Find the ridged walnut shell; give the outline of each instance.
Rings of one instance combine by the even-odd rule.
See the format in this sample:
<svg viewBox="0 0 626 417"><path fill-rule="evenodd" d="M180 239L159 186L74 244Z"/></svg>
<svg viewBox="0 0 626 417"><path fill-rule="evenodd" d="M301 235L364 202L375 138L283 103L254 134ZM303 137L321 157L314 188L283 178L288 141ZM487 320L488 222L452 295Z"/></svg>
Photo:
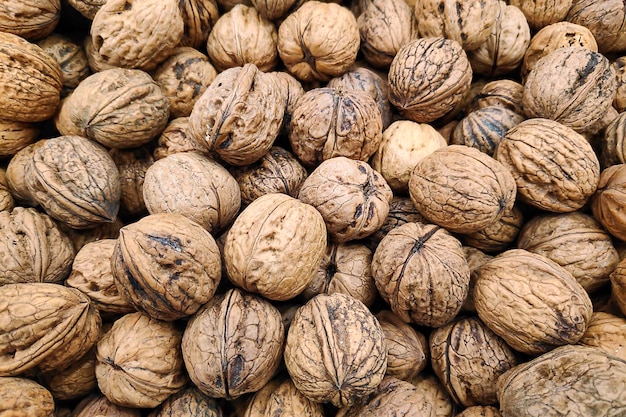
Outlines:
<svg viewBox="0 0 626 417"><path fill-rule="evenodd" d="M56 27L59 22L61 11L61 0L7 0L0 5L0 31L14 34L31 41L43 38L50 34Z"/></svg>
<svg viewBox="0 0 626 417"><path fill-rule="evenodd" d="M218 3L214 0L189 0L179 4L184 23L184 31L179 46L184 47L191 47L198 50L206 43L208 36L219 17Z"/></svg>
<svg viewBox="0 0 626 417"><path fill-rule="evenodd" d="M0 169L0 211L8 211L12 210L15 206L15 200L10 190L6 176L6 169Z"/></svg>
<svg viewBox="0 0 626 417"><path fill-rule="evenodd" d="M410 381L420 391L421 391L429 403L433 404L434 417L452 417L456 415L457 407L439 380L438 377L431 372L422 372Z"/></svg>
<svg viewBox="0 0 626 417"><path fill-rule="evenodd" d="M536 29L540 29L548 25L565 20L569 10L574 0L510 0L508 3L519 8L524 14L531 28Z"/></svg>
<svg viewBox="0 0 626 417"><path fill-rule="evenodd" d="M624 112L626 109L626 56L623 56L616 59L612 62L612 66L616 72L617 78L617 88L614 99L613 103L613 107L619 112Z"/></svg>
<svg viewBox="0 0 626 417"><path fill-rule="evenodd" d="M595 311L592 315L583 337L579 340L578 344L592 347L596 347L605 351L609 354L620 358L626 362L626 319L608 313Z"/></svg>
<svg viewBox="0 0 626 417"><path fill-rule="evenodd" d="M612 165L622 164L626 163L626 112L622 112L607 126L604 132L603 140L600 140L600 158L601 166L606 168Z"/></svg>
<svg viewBox="0 0 626 417"><path fill-rule="evenodd" d="M474 301L476 310L481 320L495 333L501 337L515 350L532 355L543 353L558 346L577 342L584 333L592 312L592 305L588 295L584 289L569 272L555 262L543 256L520 249L511 249L484 263L475 271L477 278L474 289Z"/></svg>
<svg viewBox="0 0 626 417"><path fill-rule="evenodd" d="M616 267L614 271L610 274L611 288L611 292L612 298L620 311L626 316L626 261L622 260Z"/></svg>
<svg viewBox="0 0 626 417"><path fill-rule="evenodd" d="M62 96L66 96L78 86L80 82L90 74L90 69L86 55L81 45L74 42L69 37L54 33L38 42L38 44L46 53L50 55L59 63L62 74L63 83Z"/></svg>
<svg viewBox="0 0 626 417"><path fill-rule="evenodd" d="M520 115L524 115L523 104L523 85L515 81L507 79L501 79L486 83L473 99L469 106L468 111L472 111L481 109L485 107L496 106L505 108L511 110Z"/></svg>
<svg viewBox="0 0 626 417"><path fill-rule="evenodd" d="M69 5L78 11L81 15L90 20L92 20L98 10L107 0L67 0L68 5Z"/></svg>
<svg viewBox="0 0 626 417"><path fill-rule="evenodd" d="M154 411L147 416L150 417L221 417L225 416L219 403L214 399L207 396L194 386L191 385L172 395Z"/></svg>
<svg viewBox="0 0 626 417"><path fill-rule="evenodd" d="M162 159L171 154L180 152L195 151L201 153L208 154L206 148L194 140L192 140L188 134L188 117L179 117L171 120L162 132L157 141L157 145L153 153L154 159L158 160Z"/></svg>
<svg viewBox="0 0 626 417"><path fill-rule="evenodd" d="M626 14L623 1L619 0L577 0L569 1L569 0L564 3L571 3L566 16L567 21L587 27L591 31L597 42L599 50L603 53L616 52L622 52L626 50L626 34L624 30L624 21Z"/></svg>
<svg viewBox="0 0 626 417"><path fill-rule="evenodd" d="M482 406L478 405L474 406L468 407L461 412L455 415L458 417L502 417L501 413L500 413L499 409L493 406Z"/></svg>
<svg viewBox="0 0 626 417"><path fill-rule="evenodd" d="M55 403L52 394L45 387L30 379L19 377L0 377L0 415L10 417L8 416L48 417L52 417L55 409Z"/></svg>
<svg viewBox="0 0 626 417"><path fill-rule="evenodd" d="M390 231L379 244L374 254L372 264L372 273L381 296L390 306L392 311L405 322L411 322L422 326L439 327L451 321L458 313L468 293L470 276L470 272L468 264L459 241L444 229L434 225L411 222L400 226Z"/></svg>
<svg viewBox="0 0 626 417"><path fill-rule="evenodd" d="M377 231L370 235L365 240L365 244L370 250L374 251L381 240L385 236L392 230L397 227L408 222L425 222L424 218L416 209L409 197L404 197L394 196L390 204L389 213L382 226Z"/></svg>
<svg viewBox="0 0 626 417"><path fill-rule="evenodd" d="M232 400L245 394L258 391L274 376L282 357L284 341L284 329L280 313L276 307L262 297L247 293L238 289L232 289L223 294L215 295L188 323L183 336L182 349L187 370L192 381L202 392L211 397Z"/></svg>
<svg viewBox="0 0 626 417"><path fill-rule="evenodd" d="M626 164L619 164L610 166L602 171L596 192L591 199L591 208L593 215L611 235L621 240L626 241L626 218L623 211L623 206L626 199Z"/></svg>
<svg viewBox="0 0 626 417"><path fill-rule="evenodd" d="M37 141L40 131L38 125L34 123L4 120L0 120L0 158L11 157L22 149Z"/></svg>
<svg viewBox="0 0 626 417"><path fill-rule="evenodd" d="M504 213L499 220L483 229L473 233L464 235L462 238L464 244L488 252L498 252L513 246L524 223L523 213L518 206L514 206L511 210Z"/></svg>
<svg viewBox="0 0 626 417"><path fill-rule="evenodd" d="M117 167L119 174L121 195L120 200L120 211L125 214L131 216L143 213L146 209L145 202L143 196L143 186L146 172L154 162L150 146L143 146L138 148L128 149L111 149L109 153Z"/></svg>
<svg viewBox="0 0 626 417"><path fill-rule="evenodd" d="M387 350L384 332L375 317L363 303L345 294L319 294L296 311L287 335L284 357L287 369L296 387L308 398L316 402L329 402L338 407L345 407L374 392L383 379L387 363Z"/></svg>
<svg viewBox="0 0 626 417"><path fill-rule="evenodd" d="M136 408L122 407L113 403L100 393L92 393L79 402L70 417L141 417L141 410Z"/></svg>
<svg viewBox="0 0 626 417"><path fill-rule="evenodd" d="M260 15L272 21L279 22L298 6L303 1L295 0L250 0L251 5L255 7Z"/></svg>
<svg viewBox="0 0 626 417"><path fill-rule="evenodd" d="M569 415L614 417L623 416L626 412L626 399L622 388L626 383L626 361L606 353L599 349L580 346L562 346L507 371L498 381L498 396L502 417L553 417Z"/></svg>
<svg viewBox="0 0 626 417"><path fill-rule="evenodd" d="M94 346L89 351L79 359L73 362L68 367L41 376L41 380L52 394L55 400L59 401L64 401L81 399L88 395L97 389L97 381L95 373L96 358Z"/></svg>
<svg viewBox="0 0 626 417"><path fill-rule="evenodd" d="M254 396L250 401L243 414L242 417L287 417L291 416L306 417L324 417L324 411L322 404L312 401L305 396L298 390L290 379L282 377L274 379L268 383L259 391Z"/></svg>

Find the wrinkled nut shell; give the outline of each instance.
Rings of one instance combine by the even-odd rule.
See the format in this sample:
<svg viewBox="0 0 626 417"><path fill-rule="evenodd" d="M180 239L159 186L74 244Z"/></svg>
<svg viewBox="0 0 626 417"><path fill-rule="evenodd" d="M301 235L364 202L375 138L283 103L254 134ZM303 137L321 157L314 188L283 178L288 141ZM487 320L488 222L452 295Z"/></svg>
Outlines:
<svg viewBox="0 0 626 417"><path fill-rule="evenodd" d="M0 158L11 157L24 148L37 141L40 131L39 127L33 123L4 120L0 120Z"/></svg>
<svg viewBox="0 0 626 417"><path fill-rule="evenodd" d="M189 386L181 390L171 396L147 417L221 417L224 415L220 406L216 400L205 395L197 387Z"/></svg>
<svg viewBox="0 0 626 417"><path fill-rule="evenodd" d="M620 358L626 362L626 319L607 313L597 311L593 313L583 337L579 340L578 344L585 346L596 347L603 350L609 354Z"/></svg>
<svg viewBox="0 0 626 417"><path fill-rule="evenodd" d="M113 403L101 394L92 393L78 403L70 417L141 417L141 410L134 408L129 408L120 406Z"/></svg>
<svg viewBox="0 0 626 417"><path fill-rule="evenodd" d="M53 33L37 43L46 53L50 55L59 63L62 74L63 83L62 96L66 96L74 89L78 86L80 82L90 74L90 70L87 58L85 52L79 44L75 43L70 39L60 34Z"/></svg>
<svg viewBox="0 0 626 417"><path fill-rule="evenodd" d="M55 409L55 403L52 394L43 386L29 379L18 377L0 377L0 415L5 416L52 417Z"/></svg>
<svg viewBox="0 0 626 417"><path fill-rule="evenodd" d="M243 417L271 417L284 416L313 417L324 417L324 412L322 404L312 401L302 394L295 386L289 378L284 379L280 378L271 381L255 394L244 412Z"/></svg>

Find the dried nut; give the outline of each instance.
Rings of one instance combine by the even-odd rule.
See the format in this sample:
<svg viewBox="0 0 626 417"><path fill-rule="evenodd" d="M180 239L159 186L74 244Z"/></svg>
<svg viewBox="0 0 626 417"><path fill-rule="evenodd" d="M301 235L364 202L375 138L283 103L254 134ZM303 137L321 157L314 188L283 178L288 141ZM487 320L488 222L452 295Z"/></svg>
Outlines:
<svg viewBox="0 0 626 417"><path fill-rule="evenodd" d="M184 387L188 380L184 372L184 361L180 350L182 334L174 323L156 320L136 311L123 316L115 321L111 329L98 341L96 355L97 359L96 374L99 390L113 403L124 407L145 408L156 407L170 396Z"/></svg>
<svg viewBox="0 0 626 417"><path fill-rule="evenodd" d="M67 0L67 3L79 12L81 15L90 20L92 20L96 13L99 9L107 0Z"/></svg>
<svg viewBox="0 0 626 417"><path fill-rule="evenodd" d="M33 208L16 207L11 211L0 211L0 285L19 283L32 283L39 282L60 283L67 277L70 272L75 253L70 239L48 215L39 212Z"/></svg>
<svg viewBox="0 0 626 417"><path fill-rule="evenodd" d="M389 207L393 194L383 177L370 167L367 163L342 157L335 157L322 162L309 176L303 183L298 198L304 202L313 206L319 211L324 219L330 239L340 243L363 238L373 233L382 226L389 212Z"/></svg>
<svg viewBox="0 0 626 417"><path fill-rule="evenodd" d="M0 31L0 106L3 120L27 122L39 122L48 119L54 115L60 102L60 94L62 87L62 73L59 65L54 58L50 56L35 44L29 42L17 35L6 33Z"/></svg>
<svg viewBox="0 0 626 417"><path fill-rule="evenodd" d="M75 361L67 368L48 374L43 375L42 378L46 386L52 394L55 400L62 401L81 399L97 389L97 381L95 373L96 358L95 355L95 348L93 348L79 359Z"/></svg>
<svg viewBox="0 0 626 417"><path fill-rule="evenodd" d="M291 120L296 104L300 97L305 93L302 84L298 80L288 73L283 71L270 72L276 82L282 97L282 100L285 105L285 111L281 128L281 132L286 132Z"/></svg>
<svg viewBox="0 0 626 417"><path fill-rule="evenodd" d="M592 313L591 300L584 289L567 270L546 257L520 249L511 249L486 262L475 271L477 278L474 290L474 301L476 310L480 318L492 331L500 336L515 350L529 354L539 354L568 343L575 343L582 337Z"/></svg>
<svg viewBox="0 0 626 417"><path fill-rule="evenodd" d="M419 33L422 38L439 37L450 39L459 43L467 52L477 48L487 41L496 22L498 9L497 0L490 0L478 2L468 0L422 0L417 3L414 11L417 22Z"/></svg>
<svg viewBox="0 0 626 417"><path fill-rule="evenodd" d="M356 59L360 44L359 28L355 17L347 8L335 3L325 3L318 1L306 1L302 6L287 16L278 28L278 49L279 55L289 72L301 81L327 81L348 71Z"/></svg>
<svg viewBox="0 0 626 417"><path fill-rule="evenodd" d="M405 0L368 0L365 4L364 9L357 19L361 41L361 51L366 61L376 67L387 68L391 63L393 58L405 43L418 38L417 22L414 15L413 10Z"/></svg>
<svg viewBox="0 0 626 417"><path fill-rule="evenodd" d="M571 273L587 292L591 293L603 287L609 280L609 275L615 268L619 261L619 256L613 245L611 237L591 215L579 212L562 214L544 215L537 216L525 223L517 241L517 247L542 255L554 261Z"/></svg>
<svg viewBox="0 0 626 417"><path fill-rule="evenodd" d="M603 53L612 52L623 52L626 48L626 34L623 29L624 20L626 17L626 13L623 2L619 0L575 0L571 1L567 0L564 4L572 3L568 10L566 18L567 21L587 27L592 33L598 43L599 51Z"/></svg>
<svg viewBox="0 0 626 417"><path fill-rule="evenodd" d="M194 140L191 139L188 134L188 117L179 117L171 120L162 132L157 141L157 146L154 151L153 154L155 160L160 160L171 154L182 152L195 151L201 153L207 153L207 149Z"/></svg>
<svg viewBox="0 0 626 417"><path fill-rule="evenodd" d="M497 403L497 380L503 373L517 364L515 352L498 336L477 318L473 317L458 318L453 322L447 325L436 329L431 333L429 341L433 369L455 402L465 407L476 405L489 405Z"/></svg>
<svg viewBox="0 0 626 417"><path fill-rule="evenodd" d="M498 252L507 249L515 243L521 228L524 223L523 213L518 206L513 206L512 210L505 212L499 220L487 227L479 231L466 235L462 237L464 244L488 252Z"/></svg>
<svg viewBox="0 0 626 417"><path fill-rule="evenodd" d="M449 322L457 315L468 293L470 276L470 272L468 264L459 241L445 230L437 226L418 223L407 223L392 230L380 242L373 256L372 271L378 290L383 299L391 306L391 310L402 320L424 326L439 327Z"/></svg>
<svg viewBox="0 0 626 417"><path fill-rule="evenodd" d="M409 181L409 191L411 199L418 210L425 218L453 232L464 233L474 233L491 225L512 209L515 200L516 190L514 178L505 166L477 149L461 145L449 145L426 156L416 164Z"/></svg>
<svg viewBox="0 0 626 417"><path fill-rule="evenodd" d="M150 417L220 417L224 416L222 409L216 400L205 395L197 388L191 385L183 389L172 395L154 411L147 416Z"/></svg>
<svg viewBox="0 0 626 417"><path fill-rule="evenodd" d="M31 41L43 38L50 34L56 27L59 22L61 11L61 0L6 0L0 7L0 31L14 34Z"/></svg>
<svg viewBox="0 0 626 417"><path fill-rule="evenodd" d="M530 118L542 118L551 119L581 132L585 131L590 126L602 119L612 104L617 86L616 74L608 59L599 53L583 47L575 46L558 48L538 60L535 67L529 72L524 85L523 103L526 116Z"/></svg>
<svg viewBox="0 0 626 417"><path fill-rule="evenodd" d="M249 2L258 12L262 16L269 20L277 22L281 21L293 10L297 7L296 3L301 4L302 2L295 0L250 0Z"/></svg>
<svg viewBox="0 0 626 417"><path fill-rule="evenodd" d="M320 294L309 301L296 312L287 335L284 357L287 369L296 387L308 398L316 402L329 402L338 407L349 406L373 392L383 379L387 363L387 350L384 332L375 317L363 303L345 294Z"/></svg>
<svg viewBox="0 0 626 417"><path fill-rule="evenodd" d="M83 356L96 342L101 323L100 317L87 296L78 290L51 283L23 283L0 286L0 365L0 376L15 376L36 367L45 372L60 369Z"/></svg>
<svg viewBox="0 0 626 417"><path fill-rule="evenodd" d="M595 347L605 350L609 354L618 357L626 362L626 319L608 313L600 312L594 312L583 336L579 341L578 344L586 346Z"/></svg>
<svg viewBox="0 0 626 417"><path fill-rule="evenodd" d="M518 114L523 115L524 113L522 101L523 101L523 85L515 81L506 79L492 81L484 85L474 98L468 110L471 111L478 110L485 107L496 106L506 108L513 111Z"/></svg>
<svg viewBox="0 0 626 417"><path fill-rule="evenodd" d="M626 315L626 263L622 260L616 267L614 271L610 275L611 287L611 291L612 297L617 305L622 314Z"/></svg>
<svg viewBox="0 0 626 417"><path fill-rule="evenodd" d="M141 410L134 408L129 408L120 406L113 403L101 394L95 393L85 397L75 408L72 417L141 417Z"/></svg>
<svg viewBox="0 0 626 417"><path fill-rule="evenodd" d="M8 182L6 176L6 170L0 167L0 211L8 211L12 210L15 206L15 200L8 186Z"/></svg>
<svg viewBox="0 0 626 417"><path fill-rule="evenodd" d="M218 232L228 225L233 219L239 210L241 202L240 190L236 181L225 168L213 160L196 152L184 152L173 154L157 161L148 168L145 175L143 189L144 200L148 211L152 214L168 212L181 214L200 224L210 232Z"/></svg>
<svg viewBox="0 0 626 417"><path fill-rule="evenodd" d="M169 100L149 74L140 70L116 68L96 73L83 80L63 102L54 123L62 135L77 135L91 139L109 148L134 148L146 144L159 135L167 124L170 112L169 107Z"/></svg>
<svg viewBox="0 0 626 417"><path fill-rule="evenodd" d="M290 416L307 417L324 417L324 411L322 405L309 399L300 392L289 378L278 378L269 382L259 391L254 396L249 403L242 417L286 417Z"/></svg>
<svg viewBox="0 0 626 417"><path fill-rule="evenodd" d="M175 0L159 0L157 4L151 0L135 0L131 2L124 0L109 0L97 11L91 24L90 33L93 45L98 54L102 57L107 64L124 68L134 68L149 71L155 68L158 64L166 59L179 44L182 39L184 28L184 23L179 2Z"/></svg>
<svg viewBox="0 0 626 417"><path fill-rule="evenodd" d="M605 167L626 163L626 144L625 140L626 134L626 112L621 112L606 128L604 134L604 140L600 141L600 161L602 166Z"/></svg>
<svg viewBox="0 0 626 417"><path fill-rule="evenodd" d="M95 73L109 69L115 69L120 67L114 65L108 64L105 60L105 58L100 55L94 44L90 35L88 34L83 41L83 48L87 57L90 69Z"/></svg>
<svg viewBox="0 0 626 417"><path fill-rule="evenodd" d="M50 216L75 228L89 228L101 223L113 222L116 217L119 209L121 191L118 171L112 158L104 148L94 142L79 136L61 136L47 140L35 150L26 168L25 174L28 191Z"/></svg>
<svg viewBox="0 0 626 417"><path fill-rule="evenodd" d="M412 41L401 47L391 63L388 75L390 96L390 101L404 117L419 123L428 123L440 118L453 111L462 100L470 88L472 77L472 70L466 54L459 43L452 40L440 38L421 38Z"/></svg>
<svg viewBox="0 0 626 417"><path fill-rule="evenodd" d="M613 107L619 112L623 112L626 111L626 56L617 58L613 61L612 66L616 73L617 77L617 88L613 103Z"/></svg>
<svg viewBox="0 0 626 417"><path fill-rule="evenodd" d="M91 229L74 229L65 224L59 223L62 229L70 238L74 247L75 252L78 252L82 247L88 243L103 239L115 239L119 236L119 231L123 224L119 217L112 222L108 223L103 223Z"/></svg>
<svg viewBox="0 0 626 417"><path fill-rule="evenodd" d="M218 6L216 0L189 0L179 4L184 24L184 31L179 46L184 47L190 47L198 49L205 45L209 34L217 22L219 15Z"/></svg>
<svg viewBox="0 0 626 417"><path fill-rule="evenodd" d="M55 33L38 42L38 46L55 59L59 63L62 73L63 87L61 95L66 96L78 86L80 82L90 74L90 70L87 58L85 52L81 46L65 36Z"/></svg>
<svg viewBox="0 0 626 417"><path fill-rule="evenodd" d="M550 1L551 0L511 0L507 3L519 7L526 17L528 23L532 29L540 29L551 24L563 21L567 15L570 8L572 6L573 0Z"/></svg>
<svg viewBox="0 0 626 417"><path fill-rule="evenodd" d="M580 209L594 193L598 185L600 173L600 165L594 150L585 138L570 128L552 120L544 119L528 119L509 130L497 147L494 158L505 166L515 179L519 200L534 207L553 212L571 212Z"/></svg>
<svg viewBox="0 0 626 417"><path fill-rule="evenodd" d="M502 416L519 417L560 416L569 415L618 417L626 414L626 400L621 389L615 389L616 385L622 386L626 380L626 361L608 354L597 348L578 346L564 346L555 349L536 358L511 369L498 380L498 397Z"/></svg>
<svg viewBox="0 0 626 417"><path fill-rule="evenodd" d="M364 242L370 250L375 251L381 239L392 230L397 227L408 222L425 222L424 218L416 209L409 197L404 197L394 196L390 204L389 214L380 228L372 234L367 237Z"/></svg>
<svg viewBox="0 0 626 417"><path fill-rule="evenodd" d="M253 64L247 64L242 67L229 68L219 74L195 104L190 116L188 133L191 138L201 144L208 150L216 153L227 163L238 166L250 165L258 160L269 151L280 130L285 109L284 102L281 98L280 89L272 76L261 71Z"/></svg>
<svg viewBox="0 0 626 417"><path fill-rule="evenodd" d="M12 156L27 146L35 142L38 137L40 129L36 124L28 122L21 122L5 120L0 120L0 158L8 157Z"/></svg>
<svg viewBox="0 0 626 417"><path fill-rule="evenodd" d="M626 240L626 218L624 218L623 205L626 200L626 164L619 164L610 166L602 171L596 192L591 200L591 208L593 215L611 235L621 240Z"/></svg>
<svg viewBox="0 0 626 417"><path fill-rule="evenodd" d="M460 413L455 416L457 417L503 417L497 407L491 406L482 406L478 405L476 406L468 407Z"/></svg>
<svg viewBox="0 0 626 417"><path fill-rule="evenodd" d="M427 401L433 404L434 417L452 417L456 415L456 406L439 380L434 374L427 372L422 372L410 381L419 391L423 393L427 399Z"/></svg>
<svg viewBox="0 0 626 417"><path fill-rule="evenodd" d="M0 415L7 416L52 417L55 409L55 403L51 393L44 387L32 380L20 377L0 377Z"/></svg>
<svg viewBox="0 0 626 417"><path fill-rule="evenodd" d="M447 143L443 136L429 124L413 122L409 120L399 120L392 123L383 133L381 142L377 150L372 157L371 162L372 168L381 173L395 194L408 195L408 185L411 174L416 165L422 158L440 148L446 147Z"/></svg>
<svg viewBox="0 0 626 417"><path fill-rule="evenodd" d="M260 390L274 375L281 361L284 341L284 329L278 309L261 297L246 293L238 289L231 289L224 294L216 295L195 315L189 321L183 336L182 349L187 370L192 381L200 390L210 397L232 399Z"/></svg>
<svg viewBox="0 0 626 417"><path fill-rule="evenodd" d="M137 148L121 150L119 149L111 149L109 153L117 167L119 172L121 195L120 202L121 208L126 214L135 215L145 212L146 208L143 196L143 186L145 175L148 169L154 162L151 149L145 146Z"/></svg>
<svg viewBox="0 0 626 417"><path fill-rule="evenodd" d="M190 316L213 297L221 277L221 260L219 250L212 235L199 224L179 214L169 213L160 213L146 216L134 223L122 227L111 260L111 268L116 286L121 296L138 310L156 319L170 321Z"/></svg>
<svg viewBox="0 0 626 417"><path fill-rule="evenodd" d="M480 250L469 246L462 246L470 269L470 279L468 295L463 304L462 311L474 313L476 311L474 301L474 289L477 278L476 270L485 262L493 258L493 256L486 254Z"/></svg>

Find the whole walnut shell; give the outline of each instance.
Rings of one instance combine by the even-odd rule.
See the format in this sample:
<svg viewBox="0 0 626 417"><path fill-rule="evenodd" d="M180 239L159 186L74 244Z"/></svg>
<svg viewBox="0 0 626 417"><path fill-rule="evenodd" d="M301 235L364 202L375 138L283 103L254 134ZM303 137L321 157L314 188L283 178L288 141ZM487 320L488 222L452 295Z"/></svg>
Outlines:
<svg viewBox="0 0 626 417"><path fill-rule="evenodd" d="M390 231L379 244L374 254L372 262L372 273L381 296L390 306L392 311L405 322L411 322L422 326L439 327L449 322L457 315L468 293L470 276L470 272L468 264L459 241L444 229L434 225L410 222L400 226Z"/></svg>
<svg viewBox="0 0 626 417"><path fill-rule="evenodd" d="M300 392L289 378L276 378L265 385L262 389L258 391L250 401L242 417L286 417L290 416L307 417L323 417L324 415L322 404L310 400Z"/></svg>
<svg viewBox="0 0 626 417"><path fill-rule="evenodd" d="M141 409L124 407L114 404L101 394L91 393L93 394L87 396L77 404L71 416L72 417L141 417Z"/></svg>
<svg viewBox="0 0 626 417"><path fill-rule="evenodd" d="M61 13L61 0L45 0L41 1L27 0L6 0L0 7L0 31L15 34L30 41L43 38L50 34L56 27L59 22Z"/></svg>
<svg viewBox="0 0 626 417"><path fill-rule="evenodd" d="M504 213L500 219L483 229L473 233L464 235L462 238L464 244L488 252L497 252L508 248L513 245L516 240L524 222L523 212L517 206L513 206L511 210Z"/></svg>
<svg viewBox="0 0 626 417"><path fill-rule="evenodd" d="M626 264L623 260L618 263L615 269L610 275L611 287L611 293L612 297L617 305L622 314L626 316Z"/></svg>
<svg viewBox="0 0 626 417"><path fill-rule="evenodd" d="M620 358L626 362L626 319L608 313L600 312L594 312L591 317L586 330L578 344L592 347L596 347L605 351L609 354Z"/></svg>
<svg viewBox="0 0 626 417"><path fill-rule="evenodd" d="M568 10L566 18L567 21L587 27L591 31L597 42L599 50L603 53L614 52L622 52L626 50L626 34L623 29L626 12L624 8L623 0L573 0ZM569 0L564 3L571 3Z"/></svg>
<svg viewBox="0 0 626 417"><path fill-rule="evenodd" d="M5 120L0 120L0 158L11 157L22 149L36 141L39 135L40 129L36 124L28 122L21 122Z"/></svg>
<svg viewBox="0 0 626 417"><path fill-rule="evenodd" d="M29 145L20 150L10 159L6 169L6 179L7 185L11 193L18 205L27 206L35 206L38 204L28 189L26 182L27 167L32 159L34 151L45 143L47 139L41 139Z"/></svg>
<svg viewBox="0 0 626 417"><path fill-rule="evenodd" d="M365 239L365 244L370 250L374 251L383 237L396 227L409 222L425 222L424 218L416 209L409 197L402 197L394 196L390 204L389 213L382 226L376 231Z"/></svg>
<svg viewBox="0 0 626 417"><path fill-rule="evenodd" d="M610 355L597 348L578 346L562 346L507 371L498 381L498 397L502 416L519 417L552 417L569 415L617 417L626 414L626 400L621 389L615 389L617 382L621 387L626 379L626 361Z"/></svg>
<svg viewBox="0 0 626 417"><path fill-rule="evenodd" d="M469 293L462 306L462 311L475 313L474 294L474 289L477 278L475 271L484 263L495 256L487 254L480 250L470 246L463 246L463 250L470 269L470 274Z"/></svg>
<svg viewBox="0 0 626 417"><path fill-rule="evenodd" d="M15 200L9 188L8 183L6 176L6 170L1 168L0 169L0 211L8 211L12 210L15 206Z"/></svg>
<svg viewBox="0 0 626 417"><path fill-rule="evenodd" d="M0 415L7 416L52 417L55 409L55 403L52 395L49 390L36 382L26 378L20 377L0 377Z"/></svg>
<svg viewBox="0 0 626 417"><path fill-rule="evenodd" d="M301 83L294 77L288 73L283 71L275 71L270 73L274 78L277 84L285 106L285 111L281 128L281 133L286 133L291 120L291 118L297 102L304 93L304 89Z"/></svg>
<svg viewBox="0 0 626 417"><path fill-rule="evenodd" d="M606 128L604 134L603 140L600 141L600 160L602 167L626 163L626 143L624 140L626 136L626 112L621 112Z"/></svg>
<svg viewBox="0 0 626 417"><path fill-rule="evenodd" d="M38 46L42 48L46 53L50 55L59 63L62 74L63 87L61 93L62 96L66 96L78 86L80 82L90 74L90 69L85 52L80 44L74 43L69 37L54 33L38 42Z"/></svg>
<svg viewBox="0 0 626 417"><path fill-rule="evenodd" d="M209 34L217 21L219 16L218 3L214 0L188 0L179 4L184 24L184 31L179 46L184 47L191 47L195 49L201 49L202 46L205 45Z"/></svg>
<svg viewBox="0 0 626 417"><path fill-rule="evenodd" d="M427 402L433 404L434 417L452 417L456 415L456 405L452 400L447 392L439 380L437 376L430 372L422 372L410 381L426 398Z"/></svg>
<svg viewBox="0 0 626 417"><path fill-rule="evenodd" d="M278 367L282 356L284 341L284 329L280 313L277 308L261 297L236 289L231 289L224 294L216 295L199 311L189 320L183 336L182 349L186 367L192 382L203 392L210 397L232 399L260 390L272 378Z"/></svg>
<svg viewBox="0 0 626 417"><path fill-rule="evenodd" d="M576 343L583 335L592 312L591 300L584 289L569 272L555 262L543 256L520 249L511 249L484 263L475 271L477 278L474 289L474 301L476 310L481 320L495 333L501 337L515 350L529 354L540 354L556 347L570 343Z"/></svg>
<svg viewBox="0 0 626 417"><path fill-rule="evenodd" d="M143 196L143 186L146 172L154 162L151 150L146 146L137 148L120 150L121 149L111 149L109 153L118 169L119 175L121 196L120 197L120 209L127 215L136 215L145 211L146 207Z"/></svg>
<svg viewBox="0 0 626 417"><path fill-rule="evenodd" d="M316 402L329 402L338 407L348 406L373 392L383 379L387 363L387 350L384 332L373 314L359 301L346 294L319 294L296 311L287 335L284 357L287 369L295 386L308 398Z"/></svg>
<svg viewBox="0 0 626 417"><path fill-rule="evenodd" d="M510 0L508 3L517 7L523 12L531 28L536 29L540 29L548 25L559 22L565 19L571 6L572 6L573 0L561 0L557 1L551 0Z"/></svg>
<svg viewBox="0 0 626 417"><path fill-rule="evenodd" d="M60 401L64 401L81 399L88 395L97 389L97 381L95 373L96 358L94 346L89 351L79 359L73 362L66 368L42 375L41 380L52 394L55 400Z"/></svg>
<svg viewBox="0 0 626 417"><path fill-rule="evenodd" d="M468 110L472 111L481 109L485 107L496 106L505 108L511 110L520 115L524 115L523 104L523 94L524 86L516 81L505 79L496 80L486 83L473 99Z"/></svg>
<svg viewBox="0 0 626 417"><path fill-rule="evenodd" d="M84 17L90 20L92 20L96 13L99 9L107 0L66 0L68 5L72 6L76 10Z"/></svg>
<svg viewBox="0 0 626 417"><path fill-rule="evenodd" d="M154 411L147 416L150 417L221 417L225 416L219 404L216 400L205 395L196 387L190 385L172 395Z"/></svg>
<svg viewBox="0 0 626 417"><path fill-rule="evenodd" d="M596 191L591 200L591 208L593 215L611 235L621 240L626 241L626 220L622 209L623 205L626 200L626 164L619 164L610 166L601 172Z"/></svg>
<svg viewBox="0 0 626 417"><path fill-rule="evenodd" d="M398 110L403 117L419 123L428 123L436 120L453 111L469 90L472 78L472 70L466 54L458 42L442 38L421 38L409 42L402 46L394 58L390 66L388 76L389 81L390 101Z"/></svg>
<svg viewBox="0 0 626 417"><path fill-rule="evenodd" d="M154 150L153 155L155 160L160 160L171 154L180 152L195 151L201 153L208 154L206 148L194 140L192 140L188 134L188 127L189 117L179 117L171 120L162 132L157 141L157 146Z"/></svg>
<svg viewBox="0 0 626 417"><path fill-rule="evenodd" d="M288 300L299 294L312 280L326 249L327 235L323 218L313 207L285 194L271 193L258 198L243 210L235 220L226 237L223 250L227 275L233 283L247 291L257 293L271 300Z"/></svg>

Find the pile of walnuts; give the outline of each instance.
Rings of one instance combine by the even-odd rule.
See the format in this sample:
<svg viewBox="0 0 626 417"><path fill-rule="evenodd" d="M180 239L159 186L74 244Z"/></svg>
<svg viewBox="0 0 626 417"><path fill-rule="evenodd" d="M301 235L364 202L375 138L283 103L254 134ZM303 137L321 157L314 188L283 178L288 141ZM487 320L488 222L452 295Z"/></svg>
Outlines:
<svg viewBox="0 0 626 417"><path fill-rule="evenodd" d="M410 417L618 417L626 415L626 10L618 0L572 0L557 2L482 0L357 0L340 2L278 0L3 0L0 6L0 416L72 417L103 416L134 417Z"/></svg>

